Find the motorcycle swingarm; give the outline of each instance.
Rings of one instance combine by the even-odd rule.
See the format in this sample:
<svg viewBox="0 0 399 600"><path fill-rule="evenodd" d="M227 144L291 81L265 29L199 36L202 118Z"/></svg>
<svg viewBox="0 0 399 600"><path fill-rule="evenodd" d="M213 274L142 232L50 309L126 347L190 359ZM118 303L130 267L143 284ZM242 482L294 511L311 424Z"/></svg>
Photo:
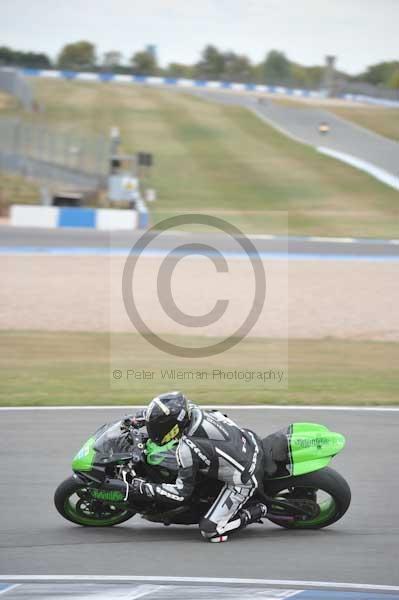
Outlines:
<svg viewBox="0 0 399 600"><path fill-rule="evenodd" d="M286 500L280 500L270 497L263 493L258 492L268 509L272 509L273 506L292 511L296 516L300 516L312 518L313 513L297 505L293 504ZM293 515L273 515L270 512L270 516L277 517L280 519L285 519L289 520L293 519Z"/></svg>

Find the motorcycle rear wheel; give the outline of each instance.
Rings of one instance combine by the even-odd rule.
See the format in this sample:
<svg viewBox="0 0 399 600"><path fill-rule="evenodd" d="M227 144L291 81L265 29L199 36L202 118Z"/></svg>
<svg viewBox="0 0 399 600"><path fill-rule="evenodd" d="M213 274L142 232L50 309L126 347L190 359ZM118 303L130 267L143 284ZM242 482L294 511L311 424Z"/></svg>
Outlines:
<svg viewBox="0 0 399 600"><path fill-rule="evenodd" d="M304 520L300 519L291 521L275 518L269 518L273 523L288 529L320 529L331 525L341 519L348 509L351 501L351 493L348 483L338 472L331 468L327 467L320 470L300 476L265 481L265 491L270 497L290 500L303 498L310 506L314 499L317 504L317 514ZM278 508L271 508L270 513L278 512Z"/></svg>
<svg viewBox="0 0 399 600"><path fill-rule="evenodd" d="M54 497L54 503L57 510L61 516L70 521L81 526L96 527L108 527L120 524L135 516L135 512L122 507L111 504L107 504L94 499L88 501L81 497L87 488L84 483L71 476L60 484L56 490Z"/></svg>

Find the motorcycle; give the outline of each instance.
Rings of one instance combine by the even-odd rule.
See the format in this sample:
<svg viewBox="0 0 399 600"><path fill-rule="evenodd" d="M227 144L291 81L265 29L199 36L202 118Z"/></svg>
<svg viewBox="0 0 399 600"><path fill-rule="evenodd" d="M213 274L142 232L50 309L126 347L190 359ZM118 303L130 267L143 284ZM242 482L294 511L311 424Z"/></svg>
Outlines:
<svg viewBox="0 0 399 600"><path fill-rule="evenodd" d="M128 497L128 486L135 476L157 483L175 483L178 467L175 454L176 440L160 446L148 439L145 428L136 428L128 418L100 427L87 441L73 459L72 466L74 474L60 484L55 493L54 500L56 509L65 519L82 526L107 527L120 524L139 514L146 520L166 525L177 524L198 524L215 500L223 484L200 475L194 493L183 506L149 503ZM328 466L333 457L345 447L344 435L332 432L323 425L312 423L294 423L285 428L269 435L262 440L264 455L263 490L259 489L249 502L263 501L268 507L267 519L277 525L288 529L318 529L326 527L341 519L350 505L351 493L348 483L338 472ZM126 484L126 492L106 489L106 480L117 478Z"/></svg>

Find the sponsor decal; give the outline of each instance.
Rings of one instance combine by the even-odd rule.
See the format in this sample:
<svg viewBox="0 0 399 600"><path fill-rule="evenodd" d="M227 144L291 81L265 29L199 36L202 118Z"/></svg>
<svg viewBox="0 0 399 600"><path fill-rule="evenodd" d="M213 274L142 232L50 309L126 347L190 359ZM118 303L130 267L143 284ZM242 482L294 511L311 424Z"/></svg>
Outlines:
<svg viewBox="0 0 399 600"><path fill-rule="evenodd" d="M189 438L185 438L185 442L196 455L209 467L211 463L209 459L203 453Z"/></svg>
<svg viewBox="0 0 399 600"><path fill-rule="evenodd" d="M178 424L176 424L163 438L161 442L161 445L166 443L170 441L176 437L179 433L180 429Z"/></svg>
<svg viewBox="0 0 399 600"><path fill-rule="evenodd" d="M118 491L113 491L97 490L93 489L95 490L91 490L91 494L95 499L100 500L115 502L124 500L124 497L122 493Z"/></svg>
<svg viewBox="0 0 399 600"><path fill-rule="evenodd" d="M172 500L181 502L184 501L184 497L177 495L174 494L165 490L165 489L159 486L159 487L156 488L156 492L161 495L166 497Z"/></svg>
<svg viewBox="0 0 399 600"><path fill-rule="evenodd" d="M88 455L91 449L92 444L91 442L87 442L80 450L77 454L75 458L79 459L83 458Z"/></svg>
<svg viewBox="0 0 399 600"><path fill-rule="evenodd" d="M294 438L291 443L296 446L302 449L313 447L320 449L325 445L335 444L335 440L331 439L327 437L317 437L312 439L304 438Z"/></svg>
<svg viewBox="0 0 399 600"><path fill-rule="evenodd" d="M183 409L182 409L179 414L177 418L177 419L179 422L183 421L186 416L186 411Z"/></svg>
<svg viewBox="0 0 399 600"><path fill-rule="evenodd" d="M249 472L250 475L254 475L253 474L255 470L259 451L258 445L255 438L251 431L248 432L254 444L254 452Z"/></svg>

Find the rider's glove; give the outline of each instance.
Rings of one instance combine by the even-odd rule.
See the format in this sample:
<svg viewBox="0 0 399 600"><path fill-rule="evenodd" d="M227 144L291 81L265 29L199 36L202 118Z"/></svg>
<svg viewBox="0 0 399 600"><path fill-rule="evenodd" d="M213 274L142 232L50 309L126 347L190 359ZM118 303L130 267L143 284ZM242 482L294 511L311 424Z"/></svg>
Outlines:
<svg viewBox="0 0 399 600"><path fill-rule="evenodd" d="M155 493L153 485L140 478L134 478L130 486L130 489L133 496L138 496L142 498L150 498L154 497Z"/></svg>

